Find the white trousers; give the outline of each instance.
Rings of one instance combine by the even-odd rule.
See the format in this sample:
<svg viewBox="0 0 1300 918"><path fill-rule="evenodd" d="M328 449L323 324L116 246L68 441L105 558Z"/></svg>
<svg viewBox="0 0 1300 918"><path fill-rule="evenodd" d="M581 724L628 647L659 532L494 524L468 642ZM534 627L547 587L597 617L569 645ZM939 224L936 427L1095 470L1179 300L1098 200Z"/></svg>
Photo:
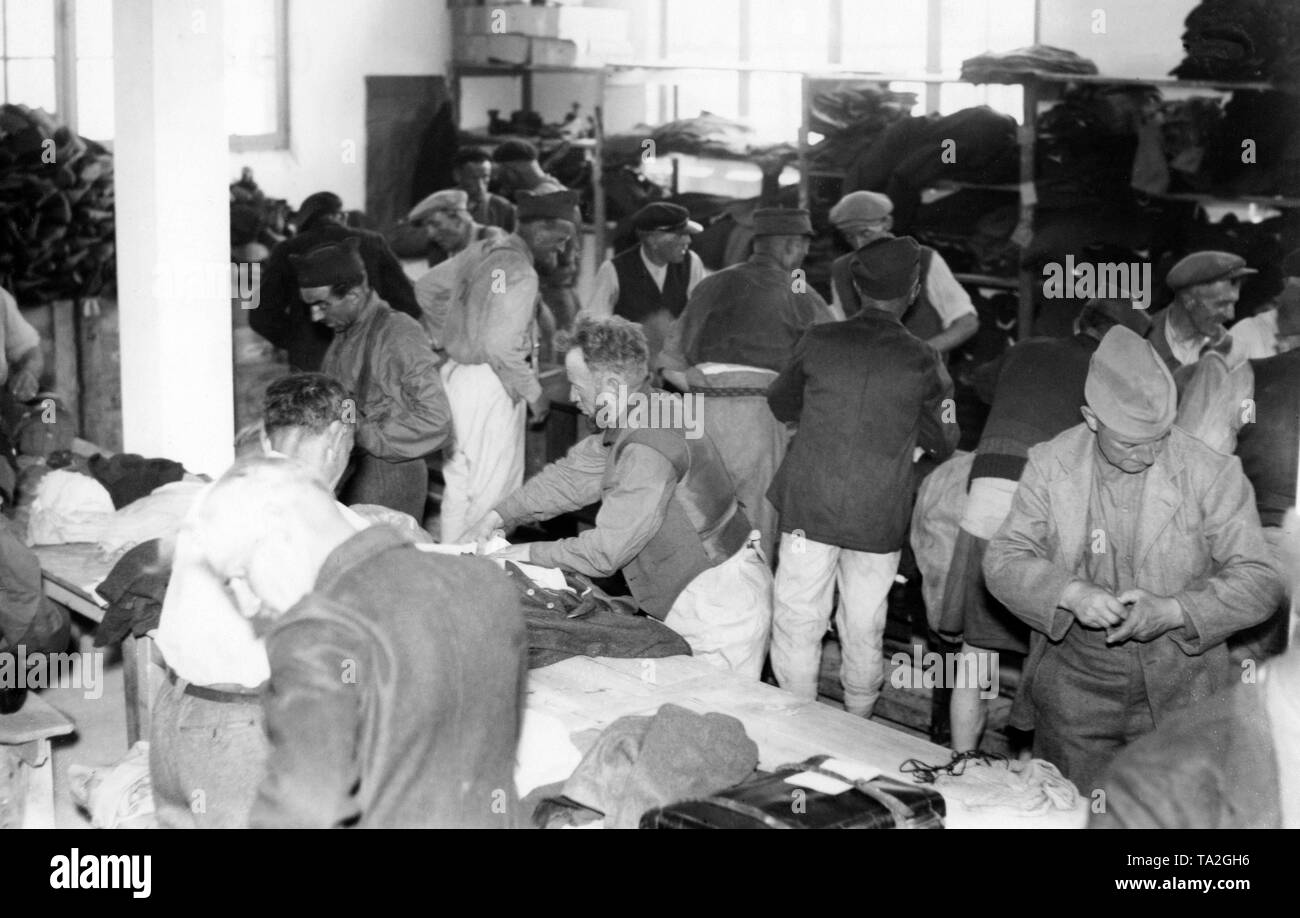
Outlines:
<svg viewBox="0 0 1300 918"><path fill-rule="evenodd" d="M767 562L755 547L757 532L750 541L728 560L696 576L679 595L664 622L687 642L696 657L707 663L757 681L761 676L771 628L773 579Z"/></svg>
<svg viewBox="0 0 1300 918"><path fill-rule="evenodd" d="M441 508L441 542L458 543L469 526L475 524L506 496L523 483L526 403L512 399L491 367L485 364L461 365L449 359L440 370L453 419L455 442L454 452L443 468L445 487Z"/></svg>
<svg viewBox="0 0 1300 918"><path fill-rule="evenodd" d="M841 674L846 711L869 718L884 682L882 648L889 594L899 565L901 552L878 554L845 549L782 533L778 568L775 579L775 600L771 654L773 670L782 687L807 700L816 700L822 643L830 622L834 589L837 583L841 594L836 616L842 656Z"/></svg>

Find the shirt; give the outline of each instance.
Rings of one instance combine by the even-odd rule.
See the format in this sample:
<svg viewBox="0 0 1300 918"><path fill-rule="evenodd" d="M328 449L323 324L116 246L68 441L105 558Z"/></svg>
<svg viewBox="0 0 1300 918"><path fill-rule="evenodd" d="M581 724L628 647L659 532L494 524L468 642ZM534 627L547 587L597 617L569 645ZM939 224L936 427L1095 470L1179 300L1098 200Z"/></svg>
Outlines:
<svg viewBox="0 0 1300 918"><path fill-rule="evenodd" d="M11 365L15 363L24 355L40 344L39 334L23 317L19 309L15 298L4 288L0 287L0 382L7 381Z"/></svg>
<svg viewBox="0 0 1300 918"><path fill-rule="evenodd" d="M512 235L503 240L476 242L456 257L454 287L443 327L443 345L448 355L461 364L489 364L512 397L534 402L541 396L541 388L533 358L537 340L535 319L539 286L531 252L522 238Z"/></svg>
<svg viewBox="0 0 1300 918"><path fill-rule="evenodd" d="M1277 310L1273 308L1240 320L1228 330L1234 341L1234 350L1239 350L1246 359L1263 359L1277 355L1278 317Z"/></svg>
<svg viewBox="0 0 1300 918"><path fill-rule="evenodd" d="M796 278L766 254L756 253L743 263L725 269L701 280L680 317L671 326L658 361L661 367L679 371L706 362L729 363L781 372L791 358L796 344L811 326L836 318L820 295L805 283L796 293Z"/></svg>
<svg viewBox="0 0 1300 918"><path fill-rule="evenodd" d="M371 297L354 323L336 333L322 363L322 372L339 380L357 398L357 445L368 454L393 462L421 458L441 449L451 435L451 414L434 353L421 326L407 315L396 313L372 291Z"/></svg>
<svg viewBox="0 0 1300 918"><path fill-rule="evenodd" d="M1136 586L1136 576L1134 555L1138 520L1146 478L1145 473L1129 474L1111 465L1099 452L1094 459L1093 479L1088 508L1088 549L1083 554L1081 576L1117 596L1121 593Z"/></svg>
<svg viewBox="0 0 1300 918"><path fill-rule="evenodd" d="M1210 341L1209 337L1194 334L1186 338L1178 336L1173 327L1173 323L1166 321L1164 325L1165 338L1175 359L1184 366L1196 363L1200 358L1202 350Z"/></svg>
<svg viewBox="0 0 1300 918"><path fill-rule="evenodd" d="M485 198L469 201L469 211L476 222L486 226L499 227L507 233L513 233L516 227L517 215L515 206L503 197L493 194L488 194Z"/></svg>
<svg viewBox="0 0 1300 918"><path fill-rule="evenodd" d="M620 293L617 273L612 260L606 260L597 272L592 293L587 304L587 311L596 316L612 316ZM699 283L705 276L705 270L699 255L692 251L688 251L687 255L690 267L690 272L687 290L688 297L693 293ZM669 266L654 264L646 255L643 247L639 252L643 262L655 284L662 293Z"/></svg>
<svg viewBox="0 0 1300 918"><path fill-rule="evenodd" d="M507 525L548 519L602 501L594 527L575 537L549 542L531 543L530 563L551 567L559 567L598 577L608 576L621 569L641 551L663 524L678 478L672 463L655 449L638 443L625 446L615 467L617 486L602 497L602 481L611 444L605 433L596 433L580 441L562 458L551 464L502 501L496 509Z"/></svg>

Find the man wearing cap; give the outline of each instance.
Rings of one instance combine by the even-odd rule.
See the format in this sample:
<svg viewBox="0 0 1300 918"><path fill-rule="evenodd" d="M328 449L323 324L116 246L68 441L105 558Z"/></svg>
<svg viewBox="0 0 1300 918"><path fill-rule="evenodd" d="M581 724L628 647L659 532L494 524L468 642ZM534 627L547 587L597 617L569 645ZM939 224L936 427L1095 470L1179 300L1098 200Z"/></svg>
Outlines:
<svg viewBox="0 0 1300 918"><path fill-rule="evenodd" d="M422 520L428 485L426 458L451 440L451 413L428 338L415 320L393 310L371 286L360 253L361 240L353 236L341 242L322 246L292 258L302 300L311 310L312 319L329 327L335 335L322 361L322 371L343 383L356 397L356 433L355 470L345 486L344 502L382 505Z"/></svg>
<svg viewBox="0 0 1300 918"><path fill-rule="evenodd" d="M520 194L525 192L540 195L566 190L560 181L541 169L537 147L524 140L507 140L494 149L492 159L496 166L496 177L500 193L518 206Z"/></svg>
<svg viewBox="0 0 1300 918"><path fill-rule="evenodd" d="M518 231L504 239L476 242L450 262L455 266L452 298L443 331L443 345L449 358L441 369L457 430L455 451L443 468L445 487L441 512L442 542L459 542L465 530L523 482L525 411L537 421L544 419L550 403L541 388L536 361L539 270L553 266L578 232L575 224L576 194L564 191L520 199Z"/></svg>
<svg viewBox="0 0 1300 918"><path fill-rule="evenodd" d="M690 250L691 236L702 231L703 226L691 220L686 208L666 202L654 202L643 207L631 219L640 244L606 261L597 272L593 292L586 310L594 316L619 315L642 325L650 345L651 365L655 365L669 325L684 309L688 299L704 276L704 267L699 255Z"/></svg>
<svg viewBox="0 0 1300 918"><path fill-rule="evenodd" d="M956 422L943 422L943 401L952 397L953 385L937 353L906 331L899 320L920 286L920 246L905 236L872 248L866 262L870 273L857 284L864 307L851 319L814 326L798 343L792 360L772 385L766 398L776 419L799 426L768 493L780 516L781 541L776 579L771 661L780 686L807 700L816 700L822 641L830 622L835 584L840 588L837 620L845 710L869 718L883 683L882 645L888 602L909 525L914 450L919 447L940 462L954 451L960 434Z"/></svg>
<svg viewBox="0 0 1300 918"><path fill-rule="evenodd" d="M455 256L466 250L472 242L503 239L509 233L494 226L482 225L475 221L468 210L468 197L464 191L451 189L437 192L427 197L413 208L408 217L410 224L423 228L430 242L429 270L415 282L414 289L422 314L420 321L437 349L441 347L442 331L452 295L455 267L449 263Z"/></svg>
<svg viewBox="0 0 1300 918"><path fill-rule="evenodd" d="M939 559L946 573L938 631L950 640L962 640L962 653L1028 653L1029 627L986 596L982 565L988 542L1006 519L1030 449L1077 425L1085 398L1085 384L1092 355L1110 328L1121 325L1143 335L1151 322L1145 311L1134 308L1130 298L1088 300L1077 319L1075 336L1066 339L1050 337L1024 339L974 373L975 390L990 408L970 472L952 555ZM954 752L977 750L986 722L987 704L978 685L952 686L950 717Z"/></svg>
<svg viewBox="0 0 1300 918"><path fill-rule="evenodd" d="M511 202L499 195L490 193L488 189L493 173L492 157L480 146L459 149L454 159L454 176L458 187L468 195L468 208L475 221L481 225L501 228L508 234L516 229L516 211Z"/></svg>
<svg viewBox="0 0 1300 918"><path fill-rule="evenodd" d="M305 199L295 218L299 233L275 246L263 267L257 307L249 312L249 326L278 348L287 350L290 368L300 371L318 371L334 334L329 328L313 321L309 309L299 298L300 283L294 272L291 258L328 243L337 243L350 238L360 239L360 253L367 276L375 292L394 309L419 321L421 313L411 282L382 234L345 227L341 198L330 192L318 192Z"/></svg>
<svg viewBox="0 0 1300 918"><path fill-rule="evenodd" d="M1177 709L1201 704L1235 677L1223 642L1233 633L1264 620L1276 607L1282 588L1270 563L1251 488L1237 458L1219 453L1174 425L1177 395L1171 373L1150 344L1125 327L1110 329L1091 359L1085 390L1084 422L1031 450L1007 519L988 546L983 568L990 592L1035 631L1012 718L1013 726L1035 729L1033 753L1054 763L1089 796L1110 759L1124 746L1159 727Z"/></svg>
<svg viewBox="0 0 1300 918"><path fill-rule="evenodd" d="M1233 320L1242 278L1259 272L1246 266L1246 260L1235 254L1217 251L1201 251L1189 255L1177 262L1166 275L1166 284L1174 293L1174 301L1155 317L1146 336L1171 372L1193 364L1205 353L1212 350L1230 351L1233 342L1225 326Z"/></svg>
<svg viewBox="0 0 1300 918"><path fill-rule="evenodd" d="M1300 346L1300 249L1289 254L1283 261L1284 286L1270 307L1237 322L1229 330L1233 342L1232 349L1250 360L1267 358Z"/></svg>
<svg viewBox="0 0 1300 918"><path fill-rule="evenodd" d="M791 360L800 337L815 324L839 318L809 285L800 270L813 232L807 209L760 209L755 212L754 252L747 261L727 268L702 280L669 330L659 360L665 378L675 386L705 394L706 427L737 485L737 494L750 519L763 534L763 548L773 560L777 530L777 512L766 495L790 438L787 428L773 416L766 399L768 386Z"/></svg>
<svg viewBox="0 0 1300 918"><path fill-rule="evenodd" d="M921 268L922 285L916 300L903 315L904 327L943 354L957 348L976 333L979 327L977 313L969 295L957 281L941 255L931 248L922 245ZM855 251L836 259L832 266L832 284L835 304L849 317L861 308L850 277L853 258L861 250L892 238L893 203L886 195L869 191L856 191L842 198L831 210L830 219Z"/></svg>

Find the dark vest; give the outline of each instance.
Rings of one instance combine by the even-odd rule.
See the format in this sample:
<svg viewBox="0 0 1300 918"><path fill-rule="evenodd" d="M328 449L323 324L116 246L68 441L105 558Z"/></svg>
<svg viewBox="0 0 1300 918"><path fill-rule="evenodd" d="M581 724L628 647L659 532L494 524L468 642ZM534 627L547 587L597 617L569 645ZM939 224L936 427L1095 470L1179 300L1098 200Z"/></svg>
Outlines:
<svg viewBox="0 0 1300 918"><path fill-rule="evenodd" d="M934 254L934 249L921 245L920 272L921 289L917 299L902 316L902 324L916 337L924 341L936 336L944 330L943 321L928 297L927 284L928 273ZM833 281L846 317L851 318L861 310L861 301L853 284L850 265L853 255L849 254L837 259L832 267ZM876 245L894 237L884 236L867 244L864 248Z"/></svg>
<svg viewBox="0 0 1300 918"><path fill-rule="evenodd" d="M623 569L624 578L640 609L661 620L665 618L682 590L699 574L729 558L743 546L752 527L735 497L734 484L708 435L689 440L684 429L639 429L607 430L606 442L611 444L601 490L606 492L616 486L615 468L623 449L634 442L654 449L670 461L677 473L677 485L661 526L642 549Z"/></svg>
<svg viewBox="0 0 1300 918"><path fill-rule="evenodd" d="M620 253L611 260L617 276L619 294L613 310L615 314L642 325L647 337L651 366L659 353L671 322L680 315L686 305L691 265L689 253L680 264L668 264L662 293L658 288L645 265L638 246Z"/></svg>
<svg viewBox="0 0 1300 918"><path fill-rule="evenodd" d="M1294 505L1296 499L1297 451L1300 446L1300 349L1269 358L1250 361L1255 381L1254 389L1255 421L1243 425L1239 433L1236 453L1254 489L1261 522L1265 526L1281 526L1287 509Z"/></svg>

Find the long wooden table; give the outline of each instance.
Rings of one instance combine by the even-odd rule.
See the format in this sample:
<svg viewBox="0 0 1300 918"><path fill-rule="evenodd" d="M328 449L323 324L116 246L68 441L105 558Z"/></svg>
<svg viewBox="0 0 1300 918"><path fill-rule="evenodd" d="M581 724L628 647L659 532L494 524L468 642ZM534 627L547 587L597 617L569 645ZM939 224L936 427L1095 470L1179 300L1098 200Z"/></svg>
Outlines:
<svg viewBox="0 0 1300 918"><path fill-rule="evenodd" d="M663 704L672 703L699 713L714 711L737 717L759 748L759 768L770 769L821 754L852 760L875 768L892 777L911 780L897 771L904 760L915 758L935 765L949 761L951 750L817 702L806 702L779 688L739 677L689 657L679 656L653 660L576 657L530 672L528 708L549 714L565 725L581 751L595 734L623 715L651 715ZM1082 799L1074 810L1035 815L966 806L958 792L944 792L948 811L946 823L951 828L1055 828L1082 827L1087 819L1087 801Z"/></svg>
<svg viewBox="0 0 1300 918"><path fill-rule="evenodd" d="M37 546L33 548L41 564L44 590L47 597L97 624L103 620L108 603L95 592L95 587L107 577L112 565L94 543L74 543L54 546ZM151 671L153 641L147 636L138 638L128 635L122 642L125 689L125 700L128 748L139 740L148 738L154 684Z"/></svg>

